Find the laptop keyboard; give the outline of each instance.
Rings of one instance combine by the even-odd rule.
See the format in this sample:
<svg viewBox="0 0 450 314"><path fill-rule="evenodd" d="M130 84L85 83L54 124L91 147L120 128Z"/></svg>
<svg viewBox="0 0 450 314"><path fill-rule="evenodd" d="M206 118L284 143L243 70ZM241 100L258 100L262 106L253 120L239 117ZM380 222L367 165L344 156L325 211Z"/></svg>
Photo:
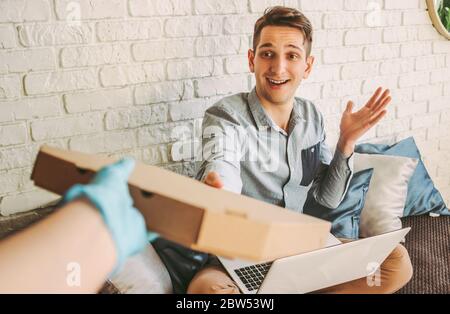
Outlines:
<svg viewBox="0 0 450 314"><path fill-rule="evenodd" d="M237 275L244 284L249 291L253 291L258 289L262 283L264 278L268 272L272 262L258 264L240 268L234 270Z"/></svg>

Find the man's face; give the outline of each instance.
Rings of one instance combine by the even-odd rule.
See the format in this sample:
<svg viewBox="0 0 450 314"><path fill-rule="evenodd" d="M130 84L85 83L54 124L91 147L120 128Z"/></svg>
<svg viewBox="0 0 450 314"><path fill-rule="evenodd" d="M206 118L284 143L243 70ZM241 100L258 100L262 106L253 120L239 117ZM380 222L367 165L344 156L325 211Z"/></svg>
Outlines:
<svg viewBox="0 0 450 314"><path fill-rule="evenodd" d="M302 80L307 78L311 71L314 60L313 56L306 57L306 48L304 44L304 37L301 31L293 27L279 26L265 26L260 35L260 39L255 52L251 48L248 53L249 65L251 72L255 73L256 85L256 91L262 102L273 105L282 105L292 103L296 91Z"/></svg>

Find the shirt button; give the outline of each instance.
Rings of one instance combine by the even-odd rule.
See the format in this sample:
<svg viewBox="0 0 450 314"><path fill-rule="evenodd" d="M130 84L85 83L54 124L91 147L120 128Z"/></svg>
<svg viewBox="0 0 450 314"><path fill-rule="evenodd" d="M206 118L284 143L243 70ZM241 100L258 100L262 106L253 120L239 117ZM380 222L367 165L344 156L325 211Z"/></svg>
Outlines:
<svg viewBox="0 0 450 314"><path fill-rule="evenodd" d="M285 192L285 196L288 197L288 192Z"/></svg>

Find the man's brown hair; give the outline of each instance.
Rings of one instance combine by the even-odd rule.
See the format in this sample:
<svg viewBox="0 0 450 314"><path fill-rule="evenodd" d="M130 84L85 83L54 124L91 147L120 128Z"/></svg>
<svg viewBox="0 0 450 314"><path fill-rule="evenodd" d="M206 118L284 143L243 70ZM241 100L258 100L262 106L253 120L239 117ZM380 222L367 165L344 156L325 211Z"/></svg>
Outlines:
<svg viewBox="0 0 450 314"><path fill-rule="evenodd" d="M280 6L274 6L266 9L263 16L256 21L255 25L253 39L253 50L256 52L257 45L259 44L260 36L263 28L267 26L283 26L292 27L298 29L303 33L304 39L304 43L307 57L311 54L312 36L313 31L311 23L307 17L299 11L297 9Z"/></svg>

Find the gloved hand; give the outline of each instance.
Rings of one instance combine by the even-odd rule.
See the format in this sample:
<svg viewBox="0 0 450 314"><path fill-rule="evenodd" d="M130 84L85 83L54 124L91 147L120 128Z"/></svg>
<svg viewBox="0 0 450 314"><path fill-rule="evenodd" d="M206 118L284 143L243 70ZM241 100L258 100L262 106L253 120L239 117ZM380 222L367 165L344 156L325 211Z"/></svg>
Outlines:
<svg viewBox="0 0 450 314"><path fill-rule="evenodd" d="M78 184L73 186L65 195L63 201L65 203L80 197L86 197L100 212L106 225L111 233L116 247L118 260L114 272L116 272L123 264L127 257L131 256L141 251L149 241L155 240L158 234L152 233L147 233L146 225L143 216L137 209L133 207L133 202L129 192L127 181L129 176L134 168L135 164L134 159L124 159L111 165L105 167L100 170L89 184L85 185Z"/></svg>

